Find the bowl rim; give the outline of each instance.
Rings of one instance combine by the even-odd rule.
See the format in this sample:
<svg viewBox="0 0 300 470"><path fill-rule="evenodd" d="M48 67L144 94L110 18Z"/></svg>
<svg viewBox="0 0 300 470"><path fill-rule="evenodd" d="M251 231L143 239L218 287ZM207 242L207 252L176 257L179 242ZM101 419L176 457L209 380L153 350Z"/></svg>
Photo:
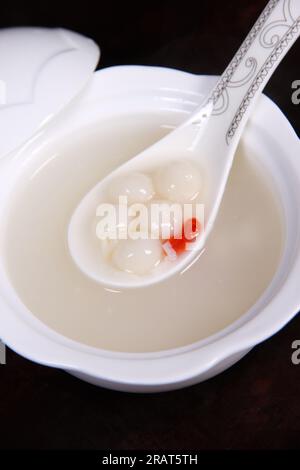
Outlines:
<svg viewBox="0 0 300 470"><path fill-rule="evenodd" d="M138 386L160 386L168 384L182 383L208 372L231 356L250 349L280 330L300 310L300 296L296 295L297 277L300 272L300 258L298 249L294 259L294 263L284 284L277 294L261 311L265 315L257 315L236 328L225 328L208 340L222 333L220 337L201 345L201 341L182 347L156 353L115 353L83 345L52 330L31 314L30 323L18 314L24 307L20 300L13 297L13 288L9 289L6 282L6 296L0 297L0 319L6 320L0 336L6 344L18 353L34 362L92 376L106 382ZM195 106L200 95L201 83L210 86L217 78L213 76L201 76L163 67L131 66L115 66L96 71L90 85L82 95L72 103L67 113L71 114L84 103L91 103L100 99L110 102L112 96L117 97L125 92L142 93L156 89L158 93L176 94L179 90L186 92ZM270 130L278 126L281 132L273 133L274 142L280 145L285 138L289 141L290 162L300 182L300 169L295 156L299 154L300 142L292 127L277 106L263 94L258 102L256 115L252 120L252 124L259 119L259 124ZM5 172L5 165L1 168L1 161L14 161L18 163L16 156L44 137L40 129L30 142L13 154L0 161L0 173ZM263 119L266 113L272 113L272 126L269 120ZM3 285L3 271L0 275L0 285ZM91 356L97 356L98 360L92 361ZM269 314L276 309L276 316ZM108 88L112 93L107 93Z"/></svg>

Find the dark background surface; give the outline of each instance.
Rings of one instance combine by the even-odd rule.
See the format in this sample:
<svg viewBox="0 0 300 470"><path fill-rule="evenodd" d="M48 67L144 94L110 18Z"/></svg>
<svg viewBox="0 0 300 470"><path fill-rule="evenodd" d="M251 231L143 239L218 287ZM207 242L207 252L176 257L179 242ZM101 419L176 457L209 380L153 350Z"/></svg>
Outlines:
<svg viewBox="0 0 300 470"><path fill-rule="evenodd" d="M255 349L230 370L207 382L180 391L149 395L137 395L113 392L83 383L63 372L33 364L10 351L7 352L7 364L0 367L0 448L69 449L269 449L300 448L300 366L291 364L292 341L300 338L300 318L298 317L281 332ZM228 0L224 2L206 0L176 2L167 0L163 2L99 2L53 3L3 2L1 6L0 27L23 25L63 26L85 34L95 39L102 48L101 67L119 64L139 64L169 66L196 73L211 74L221 73L265 4L266 0ZM291 83L300 77L300 40L284 60L266 88L266 92L283 110L296 130L300 135L300 107L291 103Z"/></svg>

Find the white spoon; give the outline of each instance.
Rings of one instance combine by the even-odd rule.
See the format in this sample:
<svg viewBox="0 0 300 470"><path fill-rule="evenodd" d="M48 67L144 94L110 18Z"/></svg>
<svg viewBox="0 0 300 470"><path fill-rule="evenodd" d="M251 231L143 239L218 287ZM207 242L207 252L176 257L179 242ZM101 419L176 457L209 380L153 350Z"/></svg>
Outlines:
<svg viewBox="0 0 300 470"><path fill-rule="evenodd" d="M168 135L114 171L97 184L82 200L74 212L69 225L68 238L69 248L74 261L86 275L111 288L126 288L146 286L166 279L170 276L183 271L199 257L208 236L213 226L222 198L237 146L246 123L256 100L271 77L280 62L299 36L300 28L300 0L271 0L267 5L236 54L210 94L204 102L188 120ZM147 275L138 276L117 270L104 262L100 264L87 240L87 234L90 229L90 221L96 214L96 208L102 202L107 202L108 185L117 177L136 171L149 173L154 169L175 160L185 158L195 161L202 169L209 189L205 201L205 231L194 241L193 249L182 254L174 261L170 261L166 258Z"/></svg>

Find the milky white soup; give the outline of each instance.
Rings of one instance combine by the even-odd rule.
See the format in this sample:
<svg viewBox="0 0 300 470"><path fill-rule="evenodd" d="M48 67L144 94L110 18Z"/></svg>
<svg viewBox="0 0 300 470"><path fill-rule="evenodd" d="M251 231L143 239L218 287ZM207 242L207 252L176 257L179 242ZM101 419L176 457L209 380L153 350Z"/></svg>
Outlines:
<svg viewBox="0 0 300 470"><path fill-rule="evenodd" d="M75 264L68 250L67 233L70 218L81 199L95 184L116 167L167 133L175 120L174 115L147 115L137 115L98 123L81 134L75 133L42 149L30 157L12 197L5 236L6 267L12 283L21 300L36 317L61 334L85 344L114 351L137 352L151 352L187 345L207 337L223 329L241 317L255 303L272 280L280 259L283 242L283 231L280 205L274 195L271 183L261 167L257 157L240 148L234 164L215 227L199 260L182 275L177 275L159 284L134 290L112 291L83 274Z"/></svg>

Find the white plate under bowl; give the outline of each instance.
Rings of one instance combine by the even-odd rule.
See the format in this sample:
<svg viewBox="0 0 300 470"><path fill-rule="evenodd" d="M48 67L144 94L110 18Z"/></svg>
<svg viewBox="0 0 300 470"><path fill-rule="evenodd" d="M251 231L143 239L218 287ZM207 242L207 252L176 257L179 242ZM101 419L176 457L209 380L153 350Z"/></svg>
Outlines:
<svg viewBox="0 0 300 470"><path fill-rule="evenodd" d="M14 290L6 273L2 257L0 263L0 338L12 349L29 359L38 363L63 369L82 379L97 385L124 391L143 392L166 391L200 382L221 372L236 362L252 348L281 329L300 310L300 292L299 288L300 266L299 247L300 207L297 201L300 186L299 141L291 126L278 108L266 97L262 95L243 137L244 145L259 158L266 170L271 174L283 206L286 228L286 238L284 251L279 268L271 284L255 305L237 321L227 328L208 338L188 346L162 352L141 354L115 353L94 348L78 343L59 334L42 323L24 306ZM178 113L183 119L196 108L215 82L217 77L196 76L172 69L145 67L126 66L109 68L95 73L89 86L62 114L41 130L24 148L0 161L0 249L3 250L4 230L11 194L22 171L22 163L26 162L41 143L62 137L71 131L78 133L87 125L104 118L135 113L160 112Z"/></svg>

